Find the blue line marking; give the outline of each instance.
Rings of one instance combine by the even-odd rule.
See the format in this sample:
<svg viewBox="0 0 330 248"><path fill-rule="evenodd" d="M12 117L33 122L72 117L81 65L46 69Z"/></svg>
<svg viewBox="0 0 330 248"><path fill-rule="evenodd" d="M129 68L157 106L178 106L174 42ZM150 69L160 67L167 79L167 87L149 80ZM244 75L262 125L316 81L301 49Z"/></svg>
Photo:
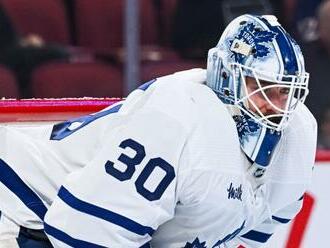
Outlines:
<svg viewBox="0 0 330 248"><path fill-rule="evenodd" d="M97 206L81 200L72 195L67 189L62 186L59 191L58 195L60 199L71 207L76 210L93 216L104 220L114 224L120 226L125 229L134 233L142 236L146 234L151 235L156 231L150 227L142 225L126 217L106 209Z"/></svg>
<svg viewBox="0 0 330 248"><path fill-rule="evenodd" d="M31 210L43 221L46 211L47 213L47 208L37 194L29 188L10 166L4 161L0 158L0 181L11 191Z"/></svg>

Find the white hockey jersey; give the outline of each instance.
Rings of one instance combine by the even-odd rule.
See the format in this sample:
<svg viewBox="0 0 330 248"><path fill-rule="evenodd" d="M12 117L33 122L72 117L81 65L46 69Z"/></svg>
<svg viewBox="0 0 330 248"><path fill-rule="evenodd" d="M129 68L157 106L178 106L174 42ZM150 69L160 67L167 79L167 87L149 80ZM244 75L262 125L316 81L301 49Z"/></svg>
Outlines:
<svg viewBox="0 0 330 248"><path fill-rule="evenodd" d="M19 225L34 229L42 229L44 215L57 193L59 188L67 174L85 166L88 162L99 150L99 145L103 143L99 140L102 136L90 138L91 132L90 128L102 132L103 124L95 120L116 110L115 104L110 110L106 109L100 113L98 113L55 125L27 126L29 125L20 126L4 125L0 126L0 136L2 141L0 145L0 207L1 211L0 226L0 240L2 233L8 233L9 223L8 218ZM72 135L64 140L65 135L71 134L85 125L87 126L79 130L79 136ZM11 230L17 234L18 228L12 225ZM59 128L63 131L59 134L55 128ZM86 125L93 120L93 125ZM82 126L77 126L79 122Z"/></svg>
<svg viewBox="0 0 330 248"><path fill-rule="evenodd" d="M0 199L0 207L4 215L21 225L36 229L41 228L43 219L45 230L55 247L222 247L225 243L229 248L241 243L255 247L267 241L277 224L289 222L300 209L302 196L310 182L315 153L316 133L315 120L304 105L300 105L293 117L289 127L285 130L266 175L265 184L253 191L251 179L246 172L249 162L241 151L235 123L225 107L213 92L205 84L205 70L196 69L163 77L145 84L131 94L125 101L93 115L62 123L53 127L35 128L20 128L1 127L2 143L0 147Z"/></svg>

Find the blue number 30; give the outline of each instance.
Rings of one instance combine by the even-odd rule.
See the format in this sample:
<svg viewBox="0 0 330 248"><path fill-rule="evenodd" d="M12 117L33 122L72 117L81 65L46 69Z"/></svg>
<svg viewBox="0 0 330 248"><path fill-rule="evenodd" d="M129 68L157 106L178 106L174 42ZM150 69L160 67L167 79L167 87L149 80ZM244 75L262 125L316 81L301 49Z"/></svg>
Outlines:
<svg viewBox="0 0 330 248"><path fill-rule="evenodd" d="M145 198L150 201L159 200L168 186L172 182L175 177L175 172L173 167L167 162L163 159L159 157L150 159L136 180L135 185L137 192ZM142 162L146 155L144 146L137 142L132 139L126 139L120 143L119 147L125 149L128 147L132 149L136 152L134 157L130 157L123 153L119 157L117 160L121 162L127 166L126 171L120 171L114 167L114 162L110 161L106 161L105 168L106 172L117 179L121 181L125 181L131 179L135 171L135 167ZM153 192L150 191L144 187L144 184L151 174L156 167L158 167L165 171L166 174Z"/></svg>

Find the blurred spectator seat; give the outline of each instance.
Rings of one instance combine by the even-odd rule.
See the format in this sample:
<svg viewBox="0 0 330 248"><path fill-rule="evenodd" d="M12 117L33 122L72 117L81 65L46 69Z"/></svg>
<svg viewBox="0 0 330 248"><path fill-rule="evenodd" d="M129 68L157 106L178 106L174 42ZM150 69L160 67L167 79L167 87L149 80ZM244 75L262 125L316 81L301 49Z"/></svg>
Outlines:
<svg viewBox="0 0 330 248"><path fill-rule="evenodd" d="M225 25L227 25L236 17L246 13L254 15L272 14L273 12L272 7L269 0L223 0L222 3L222 11L223 19L225 23Z"/></svg>
<svg viewBox="0 0 330 248"><path fill-rule="evenodd" d="M111 53L114 49L123 47L124 25L124 15L125 1L121 0L76 0L75 3L76 12L77 38L79 46L88 47L95 51L104 53L109 52ZM154 6L152 3L153 0L139 0L140 5L141 41L141 45L148 45L155 44L157 41L156 19L155 15Z"/></svg>
<svg viewBox="0 0 330 248"><path fill-rule="evenodd" d="M40 66L33 72L31 84L32 90L34 97L43 98L81 97L122 97L122 79L120 71L115 67L99 63L51 63Z"/></svg>
<svg viewBox="0 0 330 248"><path fill-rule="evenodd" d="M15 78L13 73L10 70L3 66L0 66L0 97L11 98L19 98L19 89Z"/></svg>
<svg viewBox="0 0 330 248"><path fill-rule="evenodd" d="M124 15L125 1L121 0L75 0L76 8L77 38L79 46L88 47L95 51L99 55L110 56L120 63L125 62L125 50L123 42L124 32ZM157 3L153 0L139 0L140 34L140 40L141 82L166 73L171 73L176 70L188 69L188 64L195 68L197 63L185 62L179 58L178 54L168 47L160 46L160 42L164 34L166 28L169 33L171 22L164 18L158 19L157 14L164 8L172 17L176 4L176 0L163 0ZM166 20L166 24L162 22Z"/></svg>
<svg viewBox="0 0 330 248"><path fill-rule="evenodd" d="M173 34L173 25L175 25L174 21L174 17L176 12L177 5L179 0L158 0L158 6L157 15L159 19L158 22L159 20L160 27L158 31L161 43L167 46L171 46L172 39L171 38Z"/></svg>
<svg viewBox="0 0 330 248"><path fill-rule="evenodd" d="M31 34L36 34L42 37L46 42L62 44L66 45L70 44L70 38L65 9L61 0L0 0L0 2L3 6L11 19L15 28L19 35L24 36Z"/></svg>

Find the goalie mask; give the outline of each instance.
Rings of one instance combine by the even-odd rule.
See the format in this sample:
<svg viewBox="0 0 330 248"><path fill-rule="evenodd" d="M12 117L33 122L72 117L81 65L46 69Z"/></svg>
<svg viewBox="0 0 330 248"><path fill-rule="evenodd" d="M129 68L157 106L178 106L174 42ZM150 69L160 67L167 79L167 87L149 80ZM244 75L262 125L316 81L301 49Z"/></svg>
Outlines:
<svg viewBox="0 0 330 248"><path fill-rule="evenodd" d="M207 84L227 106L232 114L236 123L242 148L245 153L252 161L263 166L267 166L271 155L281 136L281 131L287 126L290 116L298 104L304 101L308 93L308 84L309 74L305 71L303 55L298 45L280 25L275 16L261 16L243 15L233 20L224 31L216 47L209 50L207 66ZM267 111L261 106L260 101L267 107ZM261 155L262 160L258 161Z"/></svg>
<svg viewBox="0 0 330 248"><path fill-rule="evenodd" d="M288 124L289 116L300 102L304 102L305 98L308 93L308 84L309 74L305 72L303 56L299 47L296 43L279 24L275 16L259 16L243 15L233 20L227 27L223 33L217 46L209 50L207 70L207 85L215 91L219 98L226 104L233 105L252 118L261 125L278 131L283 129ZM261 109L254 99L258 94L272 109L272 111L266 112ZM285 92L285 97L282 96L281 102L275 101L274 98L276 91ZM247 86L247 81L252 79L255 83L253 90L249 90Z"/></svg>

